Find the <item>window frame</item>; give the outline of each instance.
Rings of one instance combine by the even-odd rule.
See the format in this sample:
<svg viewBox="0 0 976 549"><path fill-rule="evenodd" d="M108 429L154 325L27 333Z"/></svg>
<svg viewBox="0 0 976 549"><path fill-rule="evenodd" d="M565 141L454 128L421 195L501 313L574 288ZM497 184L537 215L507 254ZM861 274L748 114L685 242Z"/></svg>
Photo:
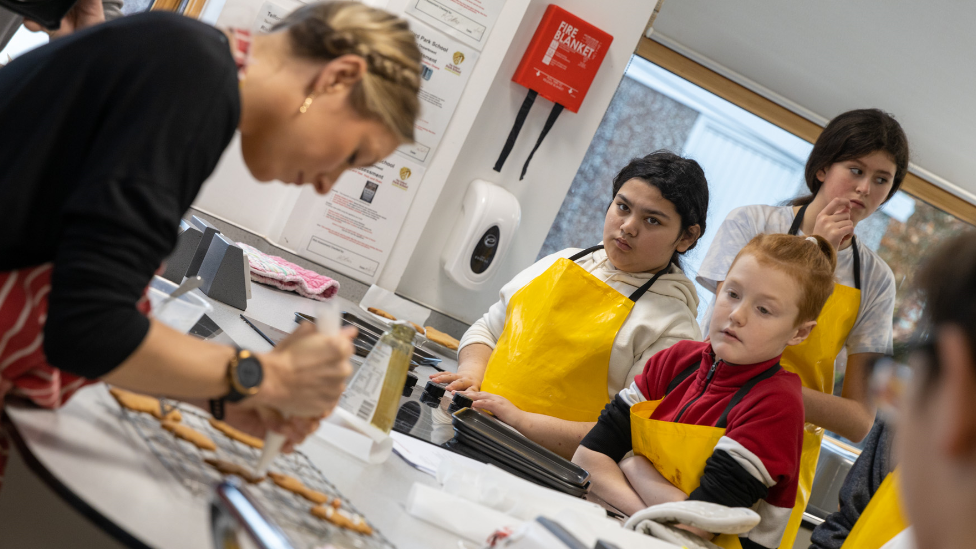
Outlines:
<svg viewBox="0 0 976 549"><path fill-rule="evenodd" d="M634 53L646 60L726 100L811 143L815 142L823 127L807 119L650 38L642 36ZM904 179L900 190L949 214L971 225L976 225L976 206L921 177L909 172Z"/></svg>

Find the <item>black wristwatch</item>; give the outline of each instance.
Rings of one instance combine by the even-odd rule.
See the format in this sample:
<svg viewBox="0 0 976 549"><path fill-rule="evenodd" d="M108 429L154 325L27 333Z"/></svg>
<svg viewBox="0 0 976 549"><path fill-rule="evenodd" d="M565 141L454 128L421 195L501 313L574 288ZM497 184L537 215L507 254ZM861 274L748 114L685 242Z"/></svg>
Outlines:
<svg viewBox="0 0 976 549"><path fill-rule="evenodd" d="M235 356L228 362L227 375L230 389L227 395L219 399L210 399L210 406L211 412L215 419L223 419L224 413L224 402L238 402L257 393L263 378L263 368L260 362L254 354L247 350L237 348Z"/></svg>

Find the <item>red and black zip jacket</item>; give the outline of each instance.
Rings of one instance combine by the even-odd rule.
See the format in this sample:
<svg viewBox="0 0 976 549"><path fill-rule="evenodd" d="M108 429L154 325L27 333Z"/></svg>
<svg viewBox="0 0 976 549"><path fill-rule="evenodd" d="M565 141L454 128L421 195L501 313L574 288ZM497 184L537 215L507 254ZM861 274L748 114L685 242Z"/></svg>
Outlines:
<svg viewBox="0 0 976 549"><path fill-rule="evenodd" d="M804 411L799 377L778 367L779 356L761 363L746 365L734 365L715 359L710 343L683 341L652 356L630 387L620 392L601 414L597 424L583 440L580 445L619 461L633 449L630 422L630 407L639 401L663 399L651 419L695 425L715 426L726 412L726 432L707 461L699 488L693 491L688 499L707 501L731 507L749 507L761 514L761 522L756 528L740 537L743 547L778 547L795 502L804 422ZM736 403L730 404L743 385L765 373Z"/></svg>

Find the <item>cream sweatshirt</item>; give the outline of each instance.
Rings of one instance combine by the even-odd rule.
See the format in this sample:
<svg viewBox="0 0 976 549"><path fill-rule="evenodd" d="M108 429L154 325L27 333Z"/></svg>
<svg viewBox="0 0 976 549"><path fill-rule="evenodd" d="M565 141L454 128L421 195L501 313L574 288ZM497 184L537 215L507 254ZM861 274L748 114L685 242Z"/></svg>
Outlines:
<svg viewBox="0 0 976 549"><path fill-rule="evenodd" d="M702 337L696 318L699 300L693 283L678 267L672 265L669 273L662 275L635 304L628 317L616 335L610 355L607 386L608 398L612 399L618 392L629 385L652 355L681 340L701 341ZM459 348L476 343L482 343L494 349L504 329L508 304L513 295L544 272L560 258L568 258L582 250L575 248L569 248L543 258L517 275L500 289L500 300L490 307L487 313L470 327L461 339ZM629 273L616 269L609 261L604 250L599 250L576 261L576 264L627 298L652 277L652 273Z"/></svg>

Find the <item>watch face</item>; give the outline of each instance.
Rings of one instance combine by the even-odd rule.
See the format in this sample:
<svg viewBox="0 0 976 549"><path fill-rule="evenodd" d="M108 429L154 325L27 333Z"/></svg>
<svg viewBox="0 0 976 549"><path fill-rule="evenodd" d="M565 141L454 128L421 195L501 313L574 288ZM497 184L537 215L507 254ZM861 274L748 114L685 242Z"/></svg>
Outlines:
<svg viewBox="0 0 976 549"><path fill-rule="evenodd" d="M245 388L251 389L259 386L263 378L263 372L260 364L255 358L248 358L240 361L237 368L237 374L238 382Z"/></svg>

